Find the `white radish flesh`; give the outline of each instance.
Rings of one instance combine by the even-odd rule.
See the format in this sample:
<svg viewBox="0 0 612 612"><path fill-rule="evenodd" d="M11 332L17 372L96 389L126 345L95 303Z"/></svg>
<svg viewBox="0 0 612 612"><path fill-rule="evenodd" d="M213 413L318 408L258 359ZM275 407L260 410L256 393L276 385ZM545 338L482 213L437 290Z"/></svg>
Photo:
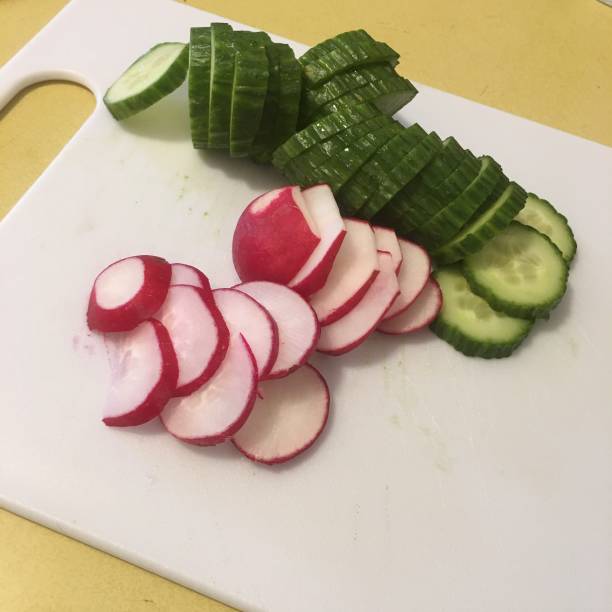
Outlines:
<svg viewBox="0 0 612 612"><path fill-rule="evenodd" d="M170 285L189 285L210 291L210 282L206 275L201 271L195 267L187 264L179 263L175 263L171 264L171 272L172 270Z"/></svg>
<svg viewBox="0 0 612 612"><path fill-rule="evenodd" d="M375 236L376 246L378 251L384 251L389 252L392 258L396 275L398 273L402 264L402 253L399 242L394 230L386 227L378 226L373 226L372 228Z"/></svg>
<svg viewBox="0 0 612 612"><path fill-rule="evenodd" d="M267 464L276 464L285 462L297 456L309 448L321 434L328 419L330 400L329 392L326 382L315 368L308 364L281 380L263 382L260 386L259 396L249 417L241 429L233 436L233 442L240 452L251 460Z"/></svg>

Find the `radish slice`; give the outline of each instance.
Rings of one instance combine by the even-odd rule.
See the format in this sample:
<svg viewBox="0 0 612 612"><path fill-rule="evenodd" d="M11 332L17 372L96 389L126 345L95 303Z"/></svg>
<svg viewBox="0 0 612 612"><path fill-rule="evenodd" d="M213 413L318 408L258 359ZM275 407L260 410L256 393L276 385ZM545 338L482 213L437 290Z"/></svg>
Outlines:
<svg viewBox="0 0 612 612"><path fill-rule="evenodd" d="M307 364L282 380L264 382L260 387L254 408L246 422L233 438L233 442L240 452L253 461L268 464L276 464L288 461L308 449L320 435L328 419L330 399L328 387L320 373L312 365Z"/></svg>
<svg viewBox="0 0 612 612"><path fill-rule="evenodd" d="M250 348L244 337L238 334L231 336L228 351L221 365L210 380L205 385L189 396L171 400L161 414L161 420L166 428L172 435L185 442L200 445L211 445L220 443L237 432L247 419L255 401L257 386L257 366Z"/></svg>
<svg viewBox="0 0 612 612"><path fill-rule="evenodd" d="M195 267L187 264L179 263L173 263L171 266L171 278L170 285L189 285L209 291L211 290L209 279L205 274Z"/></svg>
<svg viewBox="0 0 612 612"><path fill-rule="evenodd" d="M400 314L410 307L424 288L430 276L431 270L431 261L426 251L420 246L404 239L399 239L400 248L402 253L402 265L399 271L398 276L400 290L400 294L385 315L383 319L385 321L394 317Z"/></svg>
<svg viewBox="0 0 612 612"><path fill-rule="evenodd" d="M388 334L396 335L409 333L420 330L431 323L438 314L442 306L443 299L441 291L438 284L435 280L430 278L426 284L424 289L413 303L408 309L391 319L383 321L378 327L378 331Z"/></svg>
<svg viewBox="0 0 612 612"><path fill-rule="evenodd" d="M308 211L316 224L320 237L320 241L304 265L288 285L302 295L310 295L323 287L346 234L344 223L330 187L326 183L303 190L302 194Z"/></svg>
<svg viewBox="0 0 612 612"><path fill-rule="evenodd" d="M129 332L104 336L111 370L111 380L110 391L103 414L103 422L109 426L130 426L142 424L158 416L174 392L178 375L177 361L169 334L163 325L158 321L152 319L144 322Z"/></svg>
<svg viewBox="0 0 612 612"><path fill-rule="evenodd" d="M402 253L398 239L394 231L390 228L379 226L373 226L372 228L374 232L376 244L378 251L385 251L390 253L392 258L396 275L398 273L402 264Z"/></svg>
<svg viewBox="0 0 612 612"><path fill-rule="evenodd" d="M373 233L370 226L367 222L355 219L345 219L346 235L326 282L322 289L310 296L309 300L318 318L321 325L328 325L339 319L351 310L363 297L379 272L379 262Z"/></svg>
<svg viewBox="0 0 612 612"><path fill-rule="evenodd" d="M329 325L322 327L317 350L330 355L340 355L352 350L364 342L367 338L376 328L385 313L399 294L399 287L392 257L389 252L379 252L380 272L361 301L350 311L340 319Z"/></svg>
<svg viewBox="0 0 612 612"><path fill-rule="evenodd" d="M237 285L236 289L252 297L266 309L277 324L279 341L278 355L267 378L278 378L286 376L300 366L304 364L314 349L318 340L320 331L316 316L309 304L298 294L285 286L265 281L256 281Z"/></svg>
<svg viewBox="0 0 612 612"><path fill-rule="evenodd" d="M243 335L251 348L257 364L259 380L261 380L268 376L278 356L279 344L278 329L276 323L266 309L254 299L245 293L234 289L217 289L212 292L215 301L232 334L239 333Z"/></svg>
<svg viewBox="0 0 612 612"><path fill-rule="evenodd" d="M173 396L185 396L192 393L203 385L217 370L224 358L228 347L229 333L225 322L206 290L188 285L178 285L170 287L165 302L156 317L168 330L178 361L179 373L177 387Z"/></svg>
<svg viewBox="0 0 612 612"><path fill-rule="evenodd" d="M171 274L170 264L164 259L148 255L128 257L113 263L103 270L96 278L90 296L87 314L88 325L90 329L104 332L129 331L145 320L151 317L161 306L166 296L170 282Z"/></svg>

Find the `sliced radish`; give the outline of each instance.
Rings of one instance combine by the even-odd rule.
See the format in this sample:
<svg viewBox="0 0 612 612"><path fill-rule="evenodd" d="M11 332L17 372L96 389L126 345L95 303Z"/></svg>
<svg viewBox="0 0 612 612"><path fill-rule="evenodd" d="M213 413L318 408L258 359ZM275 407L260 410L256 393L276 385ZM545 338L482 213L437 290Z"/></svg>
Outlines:
<svg viewBox="0 0 612 612"><path fill-rule="evenodd" d="M111 264L97 276L90 295L87 313L87 320L90 329L104 332L127 331L135 328L138 324L151 317L161 306L167 294L171 276L171 266L165 259L149 255L143 255L124 258Z"/></svg>
<svg viewBox="0 0 612 612"><path fill-rule="evenodd" d="M399 287L392 257L390 253L381 251L378 255L380 262L380 272L360 302L344 316L333 323L322 328L317 350L330 355L340 355L352 350L364 342L367 338L376 328L385 313L399 294Z"/></svg>
<svg viewBox="0 0 612 612"><path fill-rule="evenodd" d="M104 336L111 370L110 392L103 413L103 422L109 426L132 426L144 423L158 416L174 392L178 375L177 359L168 332L159 321L152 319L144 322L129 332Z"/></svg>
<svg viewBox="0 0 612 612"><path fill-rule="evenodd" d="M242 213L237 223L233 238L233 262L241 281L266 280L286 284L293 278L305 264L320 241L316 226L307 209L304 199L298 186L282 188L263 194L250 203Z"/></svg>
<svg viewBox="0 0 612 612"><path fill-rule="evenodd" d="M352 309L362 298L376 277L379 271L379 265L374 235L370 226L367 222L355 219L345 219L346 235L324 286L318 291L310 296L309 300L318 318L321 325L328 325L339 319Z"/></svg>
<svg viewBox="0 0 612 612"><path fill-rule="evenodd" d="M314 186L302 191L307 209L316 225L321 240L297 275L287 284L299 293L307 296L322 288L331 270L333 263L342 244L346 231L337 203L329 186L324 184Z"/></svg>
<svg viewBox="0 0 612 612"><path fill-rule="evenodd" d="M246 420L253 406L257 389L257 366L249 345L240 334L231 336L227 353L221 365L210 380L205 385L189 396L171 400L161 414L161 419L165 427L172 435L185 442L200 445L212 445L222 442L237 432Z"/></svg>
<svg viewBox="0 0 612 612"><path fill-rule="evenodd" d="M239 333L243 335L251 348L257 364L259 380L267 377L278 356L279 344L279 338L277 325L268 312L260 303L245 293L234 289L217 289L212 292L215 302L227 324L231 333Z"/></svg>
<svg viewBox="0 0 612 612"><path fill-rule="evenodd" d="M170 285L189 285L209 291L211 289L208 277L196 267L187 264L179 263L175 263L171 264L171 272L172 270Z"/></svg>
<svg viewBox="0 0 612 612"><path fill-rule="evenodd" d="M243 426L233 437L233 442L240 452L251 460L267 464L276 464L285 462L295 457L310 447L320 435L328 419L330 400L329 392L326 382L318 371L312 365L307 364L282 380L270 381L261 384L258 392L259 396L249 417Z"/></svg>
<svg viewBox="0 0 612 612"><path fill-rule="evenodd" d="M438 284L434 279L429 279L424 288L417 298L408 309L391 319L383 321L378 327L377 330L383 333L396 335L409 333L420 330L431 323L438 314L442 306L442 294Z"/></svg>
<svg viewBox="0 0 612 612"><path fill-rule="evenodd" d="M402 264L402 253L399 242L394 230L386 227L378 226L373 226L372 228L375 236L376 246L379 251L385 251L390 253L392 258L396 275L398 273Z"/></svg>
<svg viewBox="0 0 612 612"><path fill-rule="evenodd" d="M168 331L178 360L179 374L175 396L185 396L191 394L211 378L221 364L227 351L229 339L229 333L226 323L206 290L188 285L170 286L165 302L156 315L157 319L162 322Z"/></svg>
<svg viewBox="0 0 612 612"><path fill-rule="evenodd" d="M420 246L404 239L399 239L400 248L402 255L402 265L399 271L398 276L400 290L400 294L385 315L383 320L388 320L402 313L413 303L424 288L430 276L431 270L431 261L426 251Z"/></svg>
<svg viewBox="0 0 612 612"><path fill-rule="evenodd" d="M319 337L319 325L315 314L309 304L298 294L285 286L265 281L255 281L238 285L234 288L247 294L261 304L270 314L277 325L279 342L277 358L269 373L267 378L279 378L287 375L306 362L315 347Z"/></svg>

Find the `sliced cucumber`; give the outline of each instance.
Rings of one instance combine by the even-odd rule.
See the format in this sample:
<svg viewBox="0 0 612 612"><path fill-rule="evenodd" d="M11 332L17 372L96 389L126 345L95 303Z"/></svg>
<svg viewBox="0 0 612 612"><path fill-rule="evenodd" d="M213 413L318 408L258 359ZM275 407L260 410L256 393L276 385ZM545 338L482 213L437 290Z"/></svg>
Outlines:
<svg viewBox="0 0 612 612"><path fill-rule="evenodd" d="M279 55L279 74L280 84L278 110L278 115L276 119L273 139L274 147L283 143L296 132L302 88L301 67L289 45L277 43Z"/></svg>
<svg viewBox="0 0 612 612"><path fill-rule="evenodd" d="M184 80L187 73L189 58L189 46L183 43L165 42L153 47L129 66L125 71L110 87L104 96L103 101L114 118L118 120L122 120L151 106L179 87Z"/></svg>
<svg viewBox="0 0 612 612"><path fill-rule="evenodd" d="M371 44L375 42L373 38L363 29L359 29L342 33L323 41L312 47L299 58L300 63L304 65L311 63L331 51L340 47L344 47L348 44Z"/></svg>
<svg viewBox="0 0 612 612"><path fill-rule="evenodd" d="M548 237L529 226L514 222L486 243L477 253L467 256L463 261L463 272L473 292L485 299L494 309L515 317L528 318L545 317L561 300L567 288L568 266L561 253Z"/></svg>
<svg viewBox="0 0 612 612"><path fill-rule="evenodd" d="M212 50L211 43L211 27L190 28L190 49L188 77L189 110L191 135L194 148L203 149L208 148L208 129L211 79L210 75Z"/></svg>
<svg viewBox="0 0 612 612"><path fill-rule="evenodd" d="M568 263L574 258L577 249L577 245L571 228L566 217L557 211L550 202L542 199L535 195L530 193L527 197L524 208L520 211L515 220L525 225L531 226L549 238L559 249Z"/></svg>

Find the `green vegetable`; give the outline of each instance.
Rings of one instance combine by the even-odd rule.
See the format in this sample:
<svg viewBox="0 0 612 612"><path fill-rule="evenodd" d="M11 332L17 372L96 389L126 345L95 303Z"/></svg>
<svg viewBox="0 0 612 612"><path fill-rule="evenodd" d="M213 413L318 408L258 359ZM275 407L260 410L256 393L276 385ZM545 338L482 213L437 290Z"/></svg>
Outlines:
<svg viewBox="0 0 612 612"><path fill-rule="evenodd" d="M188 77L189 109L192 141L194 148L204 149L208 147L208 130L210 95L211 69L211 58L212 52L210 27L203 27L199 28L191 28L190 35L190 51Z"/></svg>

